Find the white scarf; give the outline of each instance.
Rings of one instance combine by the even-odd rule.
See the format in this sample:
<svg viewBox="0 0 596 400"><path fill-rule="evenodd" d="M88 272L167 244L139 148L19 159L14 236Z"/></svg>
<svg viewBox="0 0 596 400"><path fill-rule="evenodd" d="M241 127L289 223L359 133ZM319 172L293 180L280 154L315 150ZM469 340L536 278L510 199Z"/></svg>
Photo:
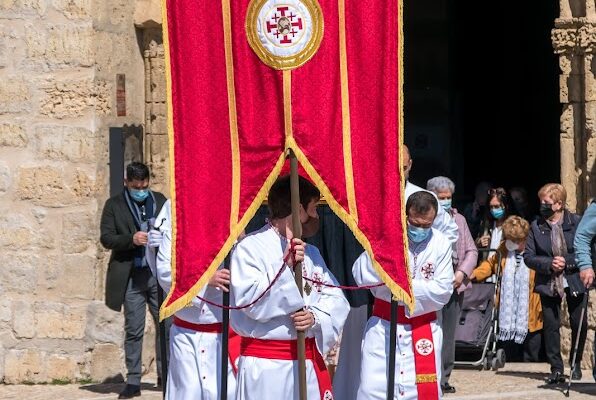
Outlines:
<svg viewBox="0 0 596 400"><path fill-rule="evenodd" d="M499 325L499 340L505 341L512 340L520 344L524 342L528 329L529 283L529 270L525 264L522 257L516 261L516 251L509 251L507 257L503 273L500 294Z"/></svg>

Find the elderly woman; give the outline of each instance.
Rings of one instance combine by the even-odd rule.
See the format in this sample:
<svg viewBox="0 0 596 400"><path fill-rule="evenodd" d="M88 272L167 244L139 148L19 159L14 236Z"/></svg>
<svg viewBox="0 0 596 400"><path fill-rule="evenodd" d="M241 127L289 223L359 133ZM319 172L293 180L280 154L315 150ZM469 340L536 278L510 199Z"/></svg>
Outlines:
<svg viewBox="0 0 596 400"><path fill-rule="evenodd" d="M505 342L506 355L508 360L512 360L516 357L520 347L523 347L523 357L524 361L538 362L542 341L542 332L543 324L541 310L540 296L534 292L534 283L535 271L528 268L522 259L530 227L529 222L518 216L509 216L502 225L504 239L498 248L497 254L493 255L479 265L470 276L471 279L481 281L497 273L499 264L499 255L501 260L500 265L501 285L499 299L499 325L498 340Z"/></svg>
<svg viewBox="0 0 596 400"><path fill-rule="evenodd" d="M449 301L442 309L443 342L442 353L442 360L443 370L441 386L444 393L455 393L455 388L448 383L455 362L455 332L456 324L459 319L460 310L463 297L463 292L469 285L469 277L477 263L478 252L465 218L452 207L452 197L455 190L455 185L448 177L438 176L427 181L427 190L431 191L436 194L440 205L456 222L458 229L458 237L453 254L453 264L454 272L453 293Z"/></svg>
<svg viewBox="0 0 596 400"><path fill-rule="evenodd" d="M535 291L540 294L544 321L544 336L546 356L551 368L551 374L547 382L552 384L564 381L564 366L560 350L560 309L563 298L566 299L572 333L572 343L575 343L578 333L583 297L586 291L579 277L579 270L575 264L573 244L576 230L580 217L566 209L566 190L561 184L550 183L543 186L538 193L540 201L540 217L532 223L524 255L525 264L536 271ZM583 328L581 332L576 363L580 366L586 337L587 315L584 315ZM581 380L581 368L573 368L573 380Z"/></svg>

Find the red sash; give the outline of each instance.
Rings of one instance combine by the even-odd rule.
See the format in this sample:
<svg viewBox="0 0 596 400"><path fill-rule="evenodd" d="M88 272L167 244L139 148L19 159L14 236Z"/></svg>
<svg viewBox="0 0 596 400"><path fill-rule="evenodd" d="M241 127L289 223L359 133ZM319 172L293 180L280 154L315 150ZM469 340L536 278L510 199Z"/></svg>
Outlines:
<svg viewBox="0 0 596 400"><path fill-rule="evenodd" d="M267 359L286 360L297 360L297 340L276 340L258 339L243 337L241 339L240 354L243 356L249 356ZM305 343L305 358L313 361L313 365L318 382L321 400L333 400L331 380L324 361L316 346L315 338L306 338ZM278 384L284 384L282 381Z"/></svg>
<svg viewBox="0 0 596 400"><path fill-rule="evenodd" d="M200 324L193 323L186 321L174 316L173 324L183 328L206 333L222 333L223 328L222 323ZM240 357L240 337L230 327L229 331L228 348L228 354L234 374L237 374L236 360Z"/></svg>
<svg viewBox="0 0 596 400"><path fill-rule="evenodd" d="M405 308L402 306L398 306L398 314L397 318L398 324L411 325L412 329L412 340L415 362L416 382L419 399L426 399L430 400L439 398L435 357L435 347L432 334L431 322L436 321L436 313L432 312L415 317L409 319L405 314ZM391 303L375 298L373 310L373 315L388 321L391 321Z"/></svg>

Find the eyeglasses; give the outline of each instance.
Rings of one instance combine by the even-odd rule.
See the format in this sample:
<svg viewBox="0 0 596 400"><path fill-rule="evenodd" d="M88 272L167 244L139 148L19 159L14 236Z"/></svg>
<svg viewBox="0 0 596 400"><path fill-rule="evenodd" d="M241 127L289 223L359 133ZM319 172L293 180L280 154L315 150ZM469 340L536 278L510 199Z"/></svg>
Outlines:
<svg viewBox="0 0 596 400"><path fill-rule="evenodd" d="M500 187L498 188L492 188L488 190L488 195L506 195L506 191L504 188Z"/></svg>

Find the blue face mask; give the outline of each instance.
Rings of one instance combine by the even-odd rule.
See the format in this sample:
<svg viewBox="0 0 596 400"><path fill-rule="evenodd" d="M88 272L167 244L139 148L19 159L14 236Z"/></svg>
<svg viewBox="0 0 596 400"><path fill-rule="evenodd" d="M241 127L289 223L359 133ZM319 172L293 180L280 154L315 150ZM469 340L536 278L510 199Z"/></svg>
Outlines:
<svg viewBox="0 0 596 400"><path fill-rule="evenodd" d="M492 209L490 210L491 214L495 219L499 219L503 217L505 213L505 212L504 208L499 208L495 209Z"/></svg>
<svg viewBox="0 0 596 400"><path fill-rule="evenodd" d="M447 211L451 210L452 206L452 199L446 199L442 200L439 200L439 205L446 211Z"/></svg>
<svg viewBox="0 0 596 400"><path fill-rule="evenodd" d="M130 195L133 199L134 201L138 202L142 202L146 200L149 195L149 190L147 189L141 190L129 188L128 190Z"/></svg>
<svg viewBox="0 0 596 400"><path fill-rule="evenodd" d="M431 228L424 228L408 225L407 230L408 237L412 242L419 243L425 240L428 236L430 234Z"/></svg>

